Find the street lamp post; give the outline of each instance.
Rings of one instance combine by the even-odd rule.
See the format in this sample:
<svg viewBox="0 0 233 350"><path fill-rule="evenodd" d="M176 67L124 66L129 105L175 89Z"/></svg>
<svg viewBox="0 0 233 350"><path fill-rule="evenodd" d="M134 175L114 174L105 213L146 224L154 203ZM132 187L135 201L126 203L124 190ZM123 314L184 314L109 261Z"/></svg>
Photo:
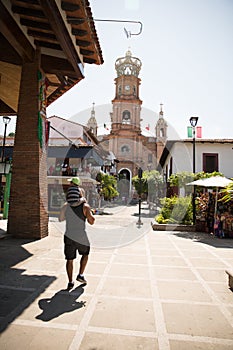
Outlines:
<svg viewBox="0 0 233 350"><path fill-rule="evenodd" d="M3 143L2 148L1 157L1 161L3 164L4 160L5 147L6 135L7 125L10 123L11 119L11 118L7 116L3 116L3 121L5 126L4 131Z"/></svg>
<svg viewBox="0 0 233 350"><path fill-rule="evenodd" d="M195 175L196 170L195 169L196 164L195 161L196 156L195 151L195 130L198 121L198 117L190 117L190 119L189 120L192 127L193 145L193 174ZM193 196L192 198L193 216L193 222L194 226L196 222L196 209L195 202L196 192L196 188L194 184Z"/></svg>
<svg viewBox="0 0 233 350"><path fill-rule="evenodd" d="M5 126L4 129L4 134L2 147L1 154L1 165L0 182L0 205L3 200L2 180L2 175L6 174L5 173L6 162L5 164L4 160L5 150L5 146L6 136L7 126L11 120L11 118L7 116L3 116L3 122ZM3 168L3 164L4 162L4 166Z"/></svg>
<svg viewBox="0 0 233 350"><path fill-rule="evenodd" d="M141 202L142 186L142 176L143 172L141 166L138 170L139 186L139 216L137 224L139 225L139 226L143 224L141 221Z"/></svg>

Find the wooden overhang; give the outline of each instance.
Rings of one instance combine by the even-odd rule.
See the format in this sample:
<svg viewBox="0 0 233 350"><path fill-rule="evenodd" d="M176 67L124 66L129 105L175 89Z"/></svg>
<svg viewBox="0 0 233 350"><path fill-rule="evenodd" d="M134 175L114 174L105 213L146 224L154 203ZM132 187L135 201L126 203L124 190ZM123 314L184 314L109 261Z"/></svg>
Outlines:
<svg viewBox="0 0 233 350"><path fill-rule="evenodd" d="M46 76L48 82L47 99L48 105L50 104L84 78L84 64L95 64L99 65L103 63L102 53L96 31L89 2L88 0L0 0L0 114L17 114L18 101L21 75L21 68L23 63L33 61L36 50L40 49L41 55L41 67Z"/></svg>

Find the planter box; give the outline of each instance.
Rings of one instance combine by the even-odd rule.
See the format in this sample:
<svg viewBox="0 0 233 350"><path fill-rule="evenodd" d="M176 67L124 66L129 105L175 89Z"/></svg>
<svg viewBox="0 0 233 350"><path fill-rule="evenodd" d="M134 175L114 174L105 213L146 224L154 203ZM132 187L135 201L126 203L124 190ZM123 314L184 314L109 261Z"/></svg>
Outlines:
<svg viewBox="0 0 233 350"><path fill-rule="evenodd" d="M174 231L191 232L195 232L196 230L196 226L194 225L189 225L171 224L159 224L156 222L152 223L151 222L152 228L153 230L164 231Z"/></svg>

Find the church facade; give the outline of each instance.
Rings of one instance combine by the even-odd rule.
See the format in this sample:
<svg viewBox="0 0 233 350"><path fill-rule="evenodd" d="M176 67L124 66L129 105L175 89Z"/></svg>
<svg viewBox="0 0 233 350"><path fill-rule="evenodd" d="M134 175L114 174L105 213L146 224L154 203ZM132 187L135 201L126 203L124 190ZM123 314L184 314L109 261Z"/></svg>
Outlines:
<svg viewBox="0 0 233 350"><path fill-rule="evenodd" d="M143 135L141 127L141 111L142 101L140 98L140 88L141 80L139 77L142 63L139 58L133 56L129 49L123 57L118 58L115 63L116 76L115 81L115 96L112 102L112 112L110 113L111 121L111 129L110 134L104 135L102 143L105 148L114 154L117 160L116 167L116 173L119 179L124 183L121 193L128 198L131 194L131 181L134 176L138 174L138 170L140 167L143 171L156 169L159 158L162 152L167 139L167 124L163 117L163 112L161 107L158 121L155 124L155 136L147 136ZM92 116L92 124L90 119L88 124L92 129L96 133L96 127Z"/></svg>

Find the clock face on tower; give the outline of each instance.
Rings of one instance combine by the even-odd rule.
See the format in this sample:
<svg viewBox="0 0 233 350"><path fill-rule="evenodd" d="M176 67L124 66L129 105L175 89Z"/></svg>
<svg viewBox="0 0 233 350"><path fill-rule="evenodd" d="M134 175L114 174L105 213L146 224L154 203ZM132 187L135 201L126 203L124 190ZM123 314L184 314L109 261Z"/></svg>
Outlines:
<svg viewBox="0 0 233 350"><path fill-rule="evenodd" d="M125 91L130 91L130 86L128 85L125 86Z"/></svg>

